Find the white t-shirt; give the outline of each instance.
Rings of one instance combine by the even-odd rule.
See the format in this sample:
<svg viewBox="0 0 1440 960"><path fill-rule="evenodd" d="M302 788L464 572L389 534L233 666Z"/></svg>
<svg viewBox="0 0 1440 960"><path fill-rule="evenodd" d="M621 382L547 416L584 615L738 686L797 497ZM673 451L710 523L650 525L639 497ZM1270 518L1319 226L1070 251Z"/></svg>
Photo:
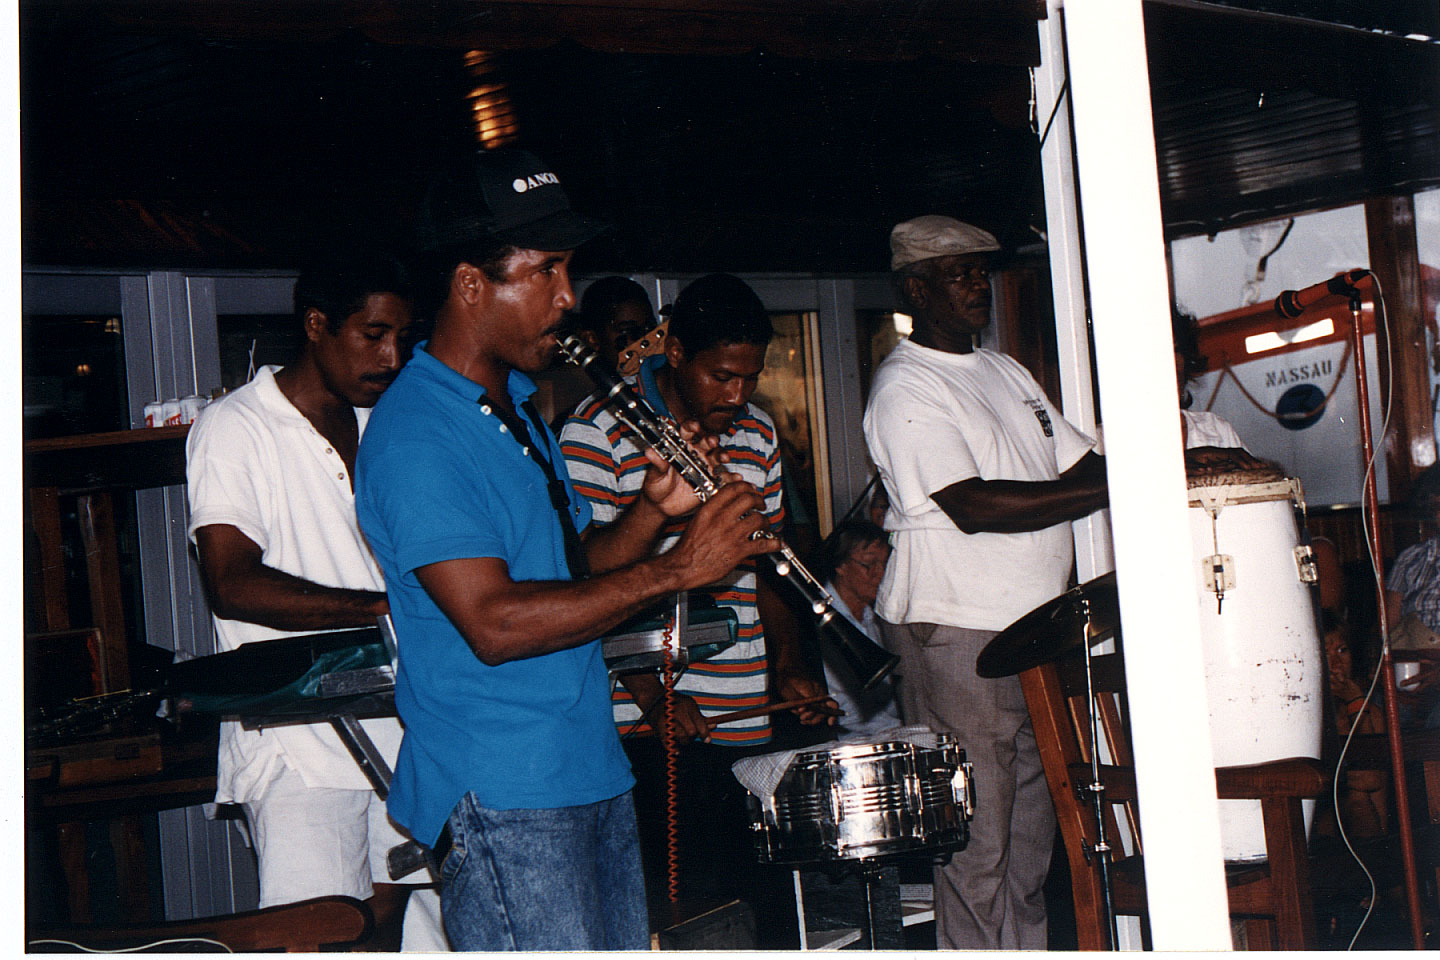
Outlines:
<svg viewBox="0 0 1440 960"><path fill-rule="evenodd" d="M1065 590L1073 561L1073 539L1069 522L1027 533L962 533L929 495L965 479L1051 481L1082 459L1095 442L1062 418L1027 371L1010 357L980 348L970 354L950 354L904 341L899 344L878 369L864 418L864 432L871 458L877 465L891 501L883 526L893 533L893 553L877 597L876 614L891 623L929 622L972 629L999 630Z"/></svg>
<svg viewBox="0 0 1440 960"><path fill-rule="evenodd" d="M190 514L188 533L192 543L200 526L232 524L260 547L264 565L327 586L384 591L384 579L357 525L350 475L342 458L279 389L273 376L278 367L266 366L248 384L204 408L187 438L187 483ZM328 724L288 725L247 732L237 722L222 723L216 802L243 802L254 799L287 760L310 787L368 789L372 786ZM251 623L213 617L219 651L230 651L246 643L306 633L277 630ZM361 721L365 729L392 768L402 735L399 721L391 717ZM357 422L362 432L370 410L356 409Z"/></svg>
<svg viewBox="0 0 1440 960"><path fill-rule="evenodd" d="M1230 423L1213 413L1202 411L1194 412L1182 409L1181 414L1187 425L1185 447L1189 449L1199 447L1244 448L1243 443Z"/></svg>

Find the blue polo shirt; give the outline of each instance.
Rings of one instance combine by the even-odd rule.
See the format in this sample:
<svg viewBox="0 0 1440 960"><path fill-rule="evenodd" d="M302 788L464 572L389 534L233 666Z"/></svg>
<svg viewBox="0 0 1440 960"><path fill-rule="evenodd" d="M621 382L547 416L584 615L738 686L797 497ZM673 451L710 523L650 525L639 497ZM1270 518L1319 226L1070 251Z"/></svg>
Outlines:
<svg viewBox="0 0 1440 960"><path fill-rule="evenodd" d="M611 719L610 687L598 640L570 649L490 667L482 663L420 585L415 569L452 558L496 557L505 561L515 581L568 580L563 534L548 495L545 474L482 402L486 390L429 355L423 343L374 409L365 430L356 464L356 507L359 521L383 572L400 651L395 699L405 730L389 798L390 815L424 843L434 842L455 804L470 790L482 806L498 809L549 808L586 804L617 797L634 783ZM564 482L579 530L590 522L590 504L574 493L554 436L546 429L536 437ZM512 371L507 387L516 408L537 389L529 377Z"/></svg>

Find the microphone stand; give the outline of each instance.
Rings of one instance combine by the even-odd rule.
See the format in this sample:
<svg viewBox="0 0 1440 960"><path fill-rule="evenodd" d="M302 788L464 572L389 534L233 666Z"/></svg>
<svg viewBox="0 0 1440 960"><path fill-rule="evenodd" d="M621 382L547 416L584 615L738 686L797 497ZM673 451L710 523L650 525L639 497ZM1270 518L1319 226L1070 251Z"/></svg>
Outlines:
<svg viewBox="0 0 1440 960"><path fill-rule="evenodd" d="M1396 813L1399 821L1403 869L1412 944L1417 951L1425 948L1414 839L1401 738L1392 659L1389 646L1383 580L1376 576L1377 606L1382 639L1380 670L1384 710L1395 795ZM1374 456L1370 415L1368 382L1361 325L1361 300L1359 292L1352 288L1350 294L1351 332L1363 453L1367 467L1364 480L1364 509L1368 524L1369 546L1378 566L1380 555L1378 500L1374 470L1368 468Z"/></svg>
<svg viewBox="0 0 1440 960"><path fill-rule="evenodd" d="M1091 783L1087 786L1094 804L1097 828L1096 839L1093 847L1099 871L1106 915L1110 950L1117 950L1118 932L1110 878L1111 850L1107 837L1103 796L1105 789L1100 773L1098 720L1095 702L1091 654L1091 614L1089 598L1082 596L1081 603L1085 620L1082 645L1084 656L1088 712L1090 725L1091 769Z"/></svg>

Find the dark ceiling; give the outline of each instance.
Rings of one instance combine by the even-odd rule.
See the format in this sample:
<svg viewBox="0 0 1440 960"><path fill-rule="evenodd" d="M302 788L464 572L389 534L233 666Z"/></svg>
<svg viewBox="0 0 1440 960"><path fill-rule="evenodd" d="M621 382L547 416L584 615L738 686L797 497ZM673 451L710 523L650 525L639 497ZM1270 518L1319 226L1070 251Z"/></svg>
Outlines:
<svg viewBox="0 0 1440 960"><path fill-rule="evenodd" d="M601 269L868 271L884 265L888 226L907 216L940 211L979 222L1018 245L1045 226L1028 69L1038 61L1035 0L904 1L896 0L467 0L264 3L248 0L35 0L21 5L23 256L31 264L284 266L340 242L403 242L429 171L450 154L472 149L464 50L492 49L519 123L522 144L551 159L580 207L618 223L616 234L586 252L586 262ZM1146 11L1163 212L1170 235L1213 231L1226 225L1440 183L1440 45L1404 34L1440 35L1440 13L1433 2L1270 1L1261 12L1184 0L1148 0Z"/></svg>

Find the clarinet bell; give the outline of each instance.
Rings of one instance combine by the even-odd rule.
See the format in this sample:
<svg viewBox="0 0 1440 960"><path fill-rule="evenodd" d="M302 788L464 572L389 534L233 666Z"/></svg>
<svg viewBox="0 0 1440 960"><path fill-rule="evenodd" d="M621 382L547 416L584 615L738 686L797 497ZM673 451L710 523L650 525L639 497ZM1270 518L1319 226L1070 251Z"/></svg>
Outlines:
<svg viewBox="0 0 1440 960"><path fill-rule="evenodd" d="M831 609L829 615L820 622L818 633L832 644L845 662L862 681L862 689L868 691L892 671L901 659L874 642L848 620Z"/></svg>

